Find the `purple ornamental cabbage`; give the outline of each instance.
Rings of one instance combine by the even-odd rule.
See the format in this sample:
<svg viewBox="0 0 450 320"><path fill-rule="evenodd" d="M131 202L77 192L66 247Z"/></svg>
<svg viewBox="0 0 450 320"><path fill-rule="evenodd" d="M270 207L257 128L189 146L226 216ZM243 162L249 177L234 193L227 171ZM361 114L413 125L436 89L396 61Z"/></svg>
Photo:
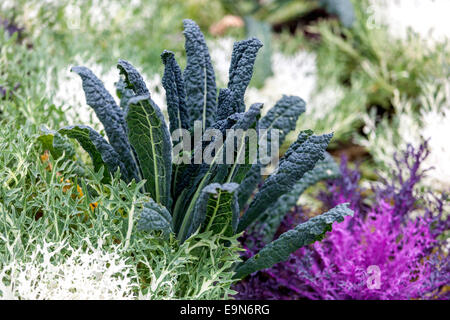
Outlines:
<svg viewBox="0 0 450 320"><path fill-rule="evenodd" d="M271 268L252 274L234 287L238 293L235 297L239 299L415 299L449 299L449 292L442 293L444 287L450 285L450 268L448 256L442 252L442 242L438 237L443 231L448 230L449 218L442 222L443 200L435 198L434 204L420 199L414 192L414 188L425 173L419 170L420 164L428 154L426 142L416 152L410 145L400 160L396 158L397 168L393 173L393 181L383 181L383 187L372 188L371 199L365 195L371 192L358 186L360 176L357 170L350 170L344 158L341 164L342 177L328 182L328 192L319 195L325 206L333 206L345 202L351 202L351 207L355 212L354 217L346 217L344 222L334 225L332 230L322 242L316 242L308 247L297 250L288 261L280 263ZM302 208L296 207L285 219L278 233L290 228L294 225L307 219ZM261 241L250 234L244 237L243 242L255 244L244 255L249 256L261 246ZM409 215L413 211L420 211L424 214L413 220ZM401 167L406 167L409 174L406 178ZM371 200L373 205L366 205L367 200Z"/></svg>

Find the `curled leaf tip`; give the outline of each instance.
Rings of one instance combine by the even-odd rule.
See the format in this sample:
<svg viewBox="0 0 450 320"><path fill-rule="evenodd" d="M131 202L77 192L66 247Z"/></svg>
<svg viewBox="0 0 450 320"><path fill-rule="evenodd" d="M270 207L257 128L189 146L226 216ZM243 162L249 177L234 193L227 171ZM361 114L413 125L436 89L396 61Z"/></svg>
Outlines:
<svg viewBox="0 0 450 320"><path fill-rule="evenodd" d="M162 55L160 55L163 62L165 65L173 56L174 58L174 54L173 52L168 50L164 50L161 54Z"/></svg>

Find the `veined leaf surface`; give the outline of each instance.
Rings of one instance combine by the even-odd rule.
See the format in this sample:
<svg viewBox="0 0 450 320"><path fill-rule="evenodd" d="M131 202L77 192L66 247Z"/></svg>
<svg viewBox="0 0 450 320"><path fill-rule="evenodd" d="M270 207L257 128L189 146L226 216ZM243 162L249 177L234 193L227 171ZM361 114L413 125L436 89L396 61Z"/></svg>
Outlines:
<svg viewBox="0 0 450 320"><path fill-rule="evenodd" d="M143 177L147 180L145 184L146 191L150 193L152 198L157 202L167 207L171 206L170 188L171 182L172 158L172 151L170 137L166 124L161 118L163 118L159 107L151 100L149 96L137 96L130 99L128 113L126 117L129 129L129 140L131 144L136 152L140 165Z"/></svg>
<svg viewBox="0 0 450 320"><path fill-rule="evenodd" d="M232 236L236 230L239 212L237 201L236 192L238 185L234 183L227 183L222 185L217 183L214 183L204 187L196 203L191 226L189 227L189 231L185 238L189 237L201 225L200 231L203 232L211 231L215 234L222 234L225 236Z"/></svg>

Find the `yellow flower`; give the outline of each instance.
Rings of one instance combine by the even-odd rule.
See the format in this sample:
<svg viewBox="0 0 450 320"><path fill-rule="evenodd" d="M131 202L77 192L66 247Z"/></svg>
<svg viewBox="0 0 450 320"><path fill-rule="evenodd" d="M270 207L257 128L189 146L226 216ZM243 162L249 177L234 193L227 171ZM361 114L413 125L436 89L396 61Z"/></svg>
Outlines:
<svg viewBox="0 0 450 320"><path fill-rule="evenodd" d="M65 182L68 183L64 185L62 189L63 189L63 192L67 192L70 188L71 190L72 185L73 185L71 181L68 179L65 180ZM64 180L62 177L60 180L60 182L63 182Z"/></svg>
<svg viewBox="0 0 450 320"><path fill-rule="evenodd" d="M94 211L96 207L97 209L98 205L98 202L92 202L94 203L90 203L89 205L92 211Z"/></svg>
<svg viewBox="0 0 450 320"><path fill-rule="evenodd" d="M45 150L43 154L41 155L40 156L41 161L44 163L48 162L47 163L47 168L46 166L45 170L50 171L52 170L52 164L49 160L49 154L48 150Z"/></svg>
<svg viewBox="0 0 450 320"><path fill-rule="evenodd" d="M79 198L83 197L84 194L82 189L77 183L77 191L79 195Z"/></svg>
<svg viewBox="0 0 450 320"><path fill-rule="evenodd" d="M40 156L41 161L44 162L48 161L49 159L49 154L48 150L45 150L43 154L41 155Z"/></svg>

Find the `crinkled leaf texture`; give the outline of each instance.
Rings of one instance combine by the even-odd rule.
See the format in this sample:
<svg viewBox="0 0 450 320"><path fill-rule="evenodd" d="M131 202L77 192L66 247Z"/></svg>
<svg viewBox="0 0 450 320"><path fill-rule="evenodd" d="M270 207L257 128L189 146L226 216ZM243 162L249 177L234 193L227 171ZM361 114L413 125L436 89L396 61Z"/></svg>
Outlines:
<svg viewBox="0 0 450 320"><path fill-rule="evenodd" d="M167 208L157 203L151 198L148 202L144 203L138 222L138 230L144 231L161 230L166 237L172 232L172 218Z"/></svg>
<svg viewBox="0 0 450 320"><path fill-rule="evenodd" d="M203 232L211 231L215 234L221 234L227 237L234 235L237 227L239 213L239 209L237 203L237 198L236 191L239 184L233 183L226 183L222 185L218 183L214 183L204 187L196 203L192 222L188 236L193 233L201 226L200 231Z"/></svg>
<svg viewBox="0 0 450 320"><path fill-rule="evenodd" d="M235 42L230 66L228 87L220 90L218 98L214 72L205 39L198 26L192 20L184 20L184 30L187 65L183 73L171 52L165 51L160 55L165 66L163 83L166 93L171 131L182 128L192 131L201 121L201 129L214 128L225 135L224 144L215 148L214 141L203 141L197 144L189 155L193 160L199 152L211 151L212 163L195 163L178 166L172 165L172 143L168 127L161 111L153 100L143 78L132 64L120 59L117 66L123 76L116 85L120 101L120 108L98 78L88 68L75 66L72 70L80 75L88 104L92 107L105 128L109 143L98 133L86 126L74 126L61 129L54 137L47 134L41 140L55 151L54 145L57 140L63 150L71 151L62 134L76 139L91 156L96 170L105 164L107 177L119 167L125 181L145 179L145 190L152 198L143 207L138 224L140 230L162 230L165 235L173 231L181 242L198 230L215 235L220 234L227 238L243 230L262 216L268 207L274 206L286 211L292 202L279 203L285 194L290 195L289 201L297 196L309 185L324 177L320 163L317 170L309 172L321 160L332 135L314 136L311 131L302 132L280 161L278 168L265 182L240 221L238 199L240 191L248 193L241 197L244 204L260 179L260 166L249 163L250 155L249 136L237 137L229 134L228 129L240 129L244 132L250 128L280 129L279 141L283 142L287 134L294 129L298 118L305 110L305 102L297 97L283 96L266 116L260 121L262 103L254 104L245 112L244 95L252 77L255 60L262 43L254 38ZM242 275L286 257L295 248L318 238L332 221L340 219L332 211L288 233L260 252L262 265L256 256L238 268L238 272ZM244 165L236 161L232 164L220 161L230 153L235 159L246 159ZM281 212L270 218L279 219L285 212ZM275 138L269 135L268 143ZM242 183L244 190L236 183Z"/></svg>
<svg viewBox="0 0 450 320"><path fill-rule="evenodd" d="M204 37L197 24L193 20L183 19L185 42L185 47L187 58L187 65L183 74L186 92L186 103L192 116L190 119L190 128L193 128L195 120L202 120L203 129L211 127L215 120L216 108L216 101L217 93L214 70L211 63L211 59L209 53Z"/></svg>
<svg viewBox="0 0 450 320"><path fill-rule="evenodd" d="M216 120L219 121L225 120L229 117L231 116L235 113L233 109L234 97L231 90L227 88L221 88L219 91L218 98L218 102L217 115Z"/></svg>
<svg viewBox="0 0 450 320"><path fill-rule="evenodd" d="M223 169L227 168L228 181L239 183L243 180L252 166L250 162L249 138L245 134L240 137L236 137L233 145L234 149L232 152L234 156L234 164L229 166L222 165L221 168ZM258 130L258 124L263 104L261 103L256 103L251 105L248 111L241 114L236 123L231 128L235 130L243 130L244 132L251 128ZM239 159L244 158L244 163L239 163ZM230 152L225 148L224 148L225 152Z"/></svg>
<svg viewBox="0 0 450 320"><path fill-rule="evenodd" d="M149 192L156 202L170 208L172 200L170 191L172 164L172 148L170 138L170 134L163 115L160 109L152 99L144 81L141 75L132 64L124 60L119 60L118 65L121 74L124 75L127 88L133 90L135 96L129 99L127 109L126 120L128 127L128 137L137 158L142 176L146 180L145 189Z"/></svg>
<svg viewBox="0 0 450 320"><path fill-rule="evenodd" d="M303 177L294 185L291 191L283 195L274 203L269 206L259 220L258 227L258 231L262 236L264 241L268 242L272 240L275 234L286 214L296 205L299 198L304 191L309 187L319 182L324 180L337 178L340 174L340 171L338 166L330 154L325 151L323 160L318 161L313 169L305 173Z"/></svg>
<svg viewBox="0 0 450 320"><path fill-rule="evenodd" d="M121 75L125 77L126 88L132 90L137 95L150 95L150 93L146 86L145 82L140 74L132 64L125 60L119 59L117 66L119 70Z"/></svg>
<svg viewBox="0 0 450 320"><path fill-rule="evenodd" d="M83 89L85 93L87 104L93 108L98 118L104 126L109 142L119 156L121 160L125 165L122 174L125 181L130 181L134 178L136 181L140 181L136 162L133 159L131 148L126 135L127 129L124 117L123 111L115 102L113 98L105 88L103 84L87 67L77 66L70 69L81 77Z"/></svg>
<svg viewBox="0 0 450 320"><path fill-rule="evenodd" d="M165 88L170 127L170 131L173 132L177 129L189 129L189 120L190 118L188 110L186 106L186 97L184 79L180 68L172 52L166 50L160 55L165 66L164 74L162 80L163 87Z"/></svg>
<svg viewBox="0 0 450 320"><path fill-rule="evenodd" d="M130 99L126 118L129 129L129 140L137 155L142 175L146 180L145 187L155 201L167 207L171 207L171 197L170 193L172 162L172 149L170 137L168 130L158 106L152 101L148 95L136 96Z"/></svg>
<svg viewBox="0 0 450 320"><path fill-rule="evenodd" d="M279 134L280 144L282 144L287 136L291 131L295 130L297 121L300 116L305 112L306 108L306 104L304 100L296 96L291 96L283 95L281 99L276 102L276 103L267 113L260 121L260 129L275 129L279 130ZM270 141L270 136L268 136L268 141Z"/></svg>
<svg viewBox="0 0 450 320"><path fill-rule="evenodd" d="M312 131L304 131L299 134L297 141L292 144L280 161L279 166L272 175L268 177L258 193L250 204L248 209L240 221L238 228L238 233L246 229L249 225L262 215L267 207L275 202L284 194L290 191L297 181L301 179L306 172L314 168L315 164L324 157L323 155L332 137L332 133L319 136L312 135Z"/></svg>
<svg viewBox="0 0 450 320"><path fill-rule="evenodd" d="M230 89L233 95L234 101L234 112L241 112L245 111L244 96L246 89L249 84L252 77L254 64L258 50L262 47L261 41L255 38L250 38L250 39L239 41L234 43L232 55L229 72L229 76L228 89Z"/></svg>
<svg viewBox="0 0 450 320"><path fill-rule="evenodd" d="M353 216L353 211L347 207L349 203L341 204L321 215L311 218L307 222L297 225L295 228L284 233L276 240L263 247L259 252L243 263L236 268L235 278L240 279L250 274L259 270L268 268L279 262L286 261L290 254L294 252L301 247L323 239L327 231L331 231L333 222L342 222L345 216Z"/></svg>
<svg viewBox="0 0 450 320"><path fill-rule="evenodd" d="M305 102L301 98L294 96L288 96L284 95L267 113L259 122L259 128L268 130L275 129L279 130L279 138L278 136L279 145L282 145L287 135L296 128L297 119L306 111ZM240 207L242 208L248 200L261 179L261 164L258 163L253 165L240 185L238 192L238 199ZM267 133L267 146L270 147L271 137L270 132Z"/></svg>

